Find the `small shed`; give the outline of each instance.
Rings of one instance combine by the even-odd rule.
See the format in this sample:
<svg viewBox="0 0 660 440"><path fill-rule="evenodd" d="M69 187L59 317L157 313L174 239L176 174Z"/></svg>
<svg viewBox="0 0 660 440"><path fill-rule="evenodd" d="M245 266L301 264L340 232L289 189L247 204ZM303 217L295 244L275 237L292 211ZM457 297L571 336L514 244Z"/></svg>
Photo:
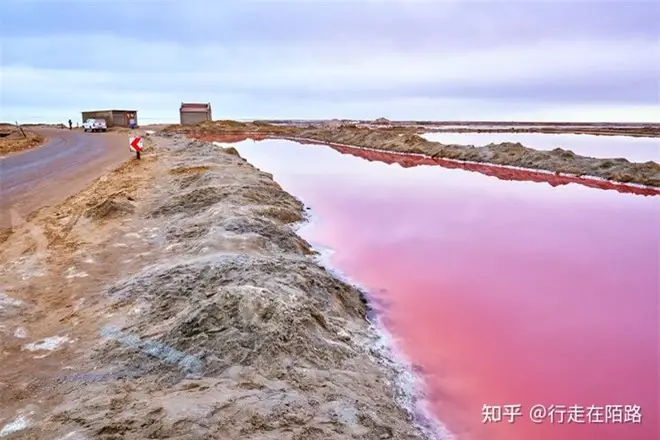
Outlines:
<svg viewBox="0 0 660 440"><path fill-rule="evenodd" d="M137 110L102 110L100 111L90 111L82 112L82 121L92 118L95 119L104 119L108 127L118 126L119 127L129 127L131 118L135 120L136 126L139 125L137 115Z"/></svg>
<svg viewBox="0 0 660 440"><path fill-rule="evenodd" d="M195 124L204 121L208 121L212 120L211 103L183 103L182 101L180 108L180 122L182 125L189 124Z"/></svg>

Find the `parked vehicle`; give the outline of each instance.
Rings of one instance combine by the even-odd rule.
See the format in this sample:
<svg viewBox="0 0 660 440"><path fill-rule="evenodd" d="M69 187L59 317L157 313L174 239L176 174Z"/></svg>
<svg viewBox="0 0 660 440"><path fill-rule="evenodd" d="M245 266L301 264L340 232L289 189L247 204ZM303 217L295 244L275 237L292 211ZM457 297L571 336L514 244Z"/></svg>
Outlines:
<svg viewBox="0 0 660 440"><path fill-rule="evenodd" d="M91 131L92 132L98 132L96 131L107 132L107 125L105 119L91 119L91 118L86 120L83 124L83 128L85 132Z"/></svg>

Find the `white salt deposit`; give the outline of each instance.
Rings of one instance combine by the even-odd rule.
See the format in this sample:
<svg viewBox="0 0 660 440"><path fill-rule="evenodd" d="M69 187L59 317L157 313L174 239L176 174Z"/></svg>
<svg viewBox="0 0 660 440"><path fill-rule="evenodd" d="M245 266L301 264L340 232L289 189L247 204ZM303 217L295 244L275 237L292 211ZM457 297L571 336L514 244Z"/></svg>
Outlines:
<svg viewBox="0 0 660 440"><path fill-rule="evenodd" d="M52 351L57 349L65 343L70 342L69 338L65 336L53 336L45 339L24 345L23 348L32 351L39 351L43 350Z"/></svg>
<svg viewBox="0 0 660 440"><path fill-rule="evenodd" d="M23 301L13 298L9 296L2 292L0 292L0 310L11 307L19 307L23 305Z"/></svg>
<svg viewBox="0 0 660 440"><path fill-rule="evenodd" d="M66 270L65 275L66 279L79 278L87 277L88 275L86 272L77 270L75 267L70 267Z"/></svg>
<svg viewBox="0 0 660 440"><path fill-rule="evenodd" d="M30 422L28 418L21 415L15 419L4 426L0 432L0 437L4 437L20 431L25 429L30 426Z"/></svg>
<svg viewBox="0 0 660 440"><path fill-rule="evenodd" d="M67 434L59 439L57 440L85 440L88 438L83 435L75 431L74 431Z"/></svg>

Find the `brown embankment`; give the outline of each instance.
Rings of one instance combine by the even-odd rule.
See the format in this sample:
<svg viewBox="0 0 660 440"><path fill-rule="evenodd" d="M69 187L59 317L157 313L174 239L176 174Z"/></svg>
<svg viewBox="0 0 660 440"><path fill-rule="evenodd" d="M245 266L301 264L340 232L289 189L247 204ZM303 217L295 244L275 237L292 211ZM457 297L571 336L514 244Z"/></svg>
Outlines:
<svg viewBox="0 0 660 440"><path fill-rule="evenodd" d="M36 147L42 144L46 140L43 136L37 133L27 130L22 130L15 126L16 125L0 123L0 157L19 152Z"/></svg>
<svg viewBox="0 0 660 440"><path fill-rule="evenodd" d="M435 158L518 167L527 169L547 171L563 175L595 177L615 182L660 187L660 164L651 161L644 163L633 163L624 158L601 159L577 155L571 151L559 148L549 151L541 151L526 147L519 143L501 143L478 147L459 145L446 145L436 142L428 141L414 133L414 129L398 128L394 127L377 129L352 126L326 127L275 126L263 123L243 123L232 121L205 122L195 126L172 126L165 129L166 131L183 133L202 138L231 134L252 137L276 136L286 138L298 138L399 153L424 155Z"/></svg>
<svg viewBox="0 0 660 440"><path fill-rule="evenodd" d="M386 439L421 440L430 437L414 424L413 414L401 405L413 397L396 383L401 370L377 347L378 337L368 321L366 299L358 289L335 278L311 257L312 247L295 233L294 224L304 218L304 206L272 180L272 176L253 167L233 150L179 136L153 134L146 139L142 160L133 159L58 205L44 207L0 234L0 391L0 433L27 440L57 439L302 440Z"/></svg>
<svg viewBox="0 0 660 440"><path fill-rule="evenodd" d="M391 164L395 163L405 168L427 165L435 165L453 169L460 169L475 172L502 180L546 183L554 187L573 183L593 188L605 190L612 190L622 193L650 196L660 196L660 188L641 187L594 179L586 179L572 176L560 175L507 167L497 167L487 164L466 163L422 156L406 155L373 150L342 146L330 145L334 149L343 154L349 154L370 161L376 161Z"/></svg>

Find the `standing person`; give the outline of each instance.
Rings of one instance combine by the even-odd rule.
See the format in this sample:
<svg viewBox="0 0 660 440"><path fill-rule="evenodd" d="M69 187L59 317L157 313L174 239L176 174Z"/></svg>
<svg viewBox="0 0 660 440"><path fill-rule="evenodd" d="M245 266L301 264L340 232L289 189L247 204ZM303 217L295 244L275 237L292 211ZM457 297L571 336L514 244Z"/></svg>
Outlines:
<svg viewBox="0 0 660 440"><path fill-rule="evenodd" d="M72 120L70 119L68 120L69 128L71 131L72 129Z"/></svg>
<svg viewBox="0 0 660 440"><path fill-rule="evenodd" d="M130 128L133 129L134 129L136 124L135 125L135 120L132 116L129 122Z"/></svg>

